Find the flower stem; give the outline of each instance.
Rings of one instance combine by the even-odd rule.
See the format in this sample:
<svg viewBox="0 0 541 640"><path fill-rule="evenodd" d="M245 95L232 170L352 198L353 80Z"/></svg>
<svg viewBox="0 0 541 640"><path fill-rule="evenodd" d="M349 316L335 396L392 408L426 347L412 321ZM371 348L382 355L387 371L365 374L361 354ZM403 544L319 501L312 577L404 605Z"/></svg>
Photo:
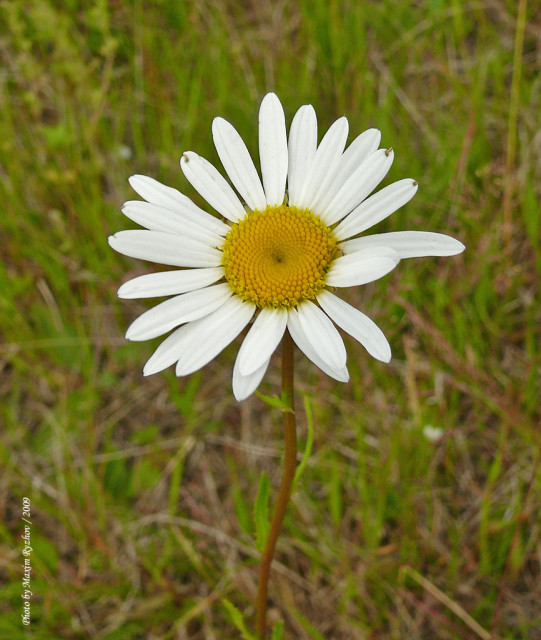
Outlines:
<svg viewBox="0 0 541 640"><path fill-rule="evenodd" d="M282 399L287 405L288 409L283 409L285 450L283 474L269 532L263 552L260 566L257 598L256 603L256 629L259 640L266 640L266 618L268 585L271 564L273 559L277 540L279 535L290 496L296 468L297 448L296 425L294 410L294 392L293 388L294 376L293 341L287 329L282 340Z"/></svg>

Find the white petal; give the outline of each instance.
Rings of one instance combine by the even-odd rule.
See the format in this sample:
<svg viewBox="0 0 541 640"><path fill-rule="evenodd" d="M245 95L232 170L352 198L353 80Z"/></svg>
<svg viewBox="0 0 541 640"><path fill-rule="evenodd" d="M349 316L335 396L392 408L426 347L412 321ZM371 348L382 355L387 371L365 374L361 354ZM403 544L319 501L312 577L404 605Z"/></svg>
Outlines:
<svg viewBox="0 0 541 640"><path fill-rule="evenodd" d="M225 179L213 165L202 157L191 151L187 151L182 156L180 163L182 171L189 182L212 207L230 221L235 222L246 213L243 205Z"/></svg>
<svg viewBox="0 0 541 640"><path fill-rule="evenodd" d="M369 129L358 136L349 146L344 152L340 159L338 170L334 178L332 183L320 201L320 206L322 211L326 210L333 199L352 174L368 156L372 155L377 150L381 137L381 132L376 129Z"/></svg>
<svg viewBox="0 0 541 640"><path fill-rule="evenodd" d="M302 329L308 340L312 345L322 360L327 363L330 368L340 370L345 366L347 358L346 350L341 336L327 316L314 304L308 301L304 301L297 309Z"/></svg>
<svg viewBox="0 0 541 640"><path fill-rule="evenodd" d="M244 199L250 209L264 210L267 204L261 181L246 145L237 131L230 123L219 117L214 119L212 126L212 131L215 145L221 161L232 183Z"/></svg>
<svg viewBox="0 0 541 640"><path fill-rule="evenodd" d="M221 264L222 255L221 251L206 244L190 239L186 239L180 236L156 231L136 230L120 231L108 238L110 246L118 252L131 257L173 266L186 267L215 267Z"/></svg>
<svg viewBox="0 0 541 640"><path fill-rule="evenodd" d="M143 375L148 376L163 370L178 361L179 356L182 351L185 340L185 335L192 323L188 323L179 328L170 335L161 343L145 365L143 369Z"/></svg>
<svg viewBox="0 0 541 640"><path fill-rule="evenodd" d="M183 345L183 349L176 367L176 375L181 376L190 374L204 366L215 357L229 344L234 340L249 322L255 312L255 305L244 302L237 296L233 296L219 309L210 315L188 325Z"/></svg>
<svg viewBox="0 0 541 640"><path fill-rule="evenodd" d="M404 231L370 235L357 238L341 243L341 248L347 253L356 252L363 249L375 246L388 246L397 252L401 258L437 256L451 256L461 253L465 248L463 243L447 235L433 232L413 231Z"/></svg>
<svg viewBox="0 0 541 640"><path fill-rule="evenodd" d="M224 305L210 315L182 326L164 340L146 364L143 371L144 375L150 375L166 368L181 358L185 365L197 366L190 373L203 366L216 355L235 338L249 321L255 309L254 305L244 303L236 296L226 301ZM212 350L216 348L216 339L226 343L205 361L200 356L202 350L207 357L206 345ZM200 366L194 362L199 355ZM229 332L225 337L223 333L226 328Z"/></svg>
<svg viewBox="0 0 541 640"><path fill-rule="evenodd" d="M224 274L224 267L210 267L212 268L191 269L162 272L143 275L130 280L123 284L118 291L118 297L126 299L156 297L179 294L208 286L220 279Z"/></svg>
<svg viewBox="0 0 541 640"><path fill-rule="evenodd" d="M342 239L348 238L358 234L386 218L412 199L418 188L418 184L413 180L408 178L393 183L384 188L363 202L344 219L336 228L334 232L337 238Z"/></svg>
<svg viewBox="0 0 541 640"><path fill-rule="evenodd" d="M327 285L335 287L344 287L362 285L377 280L393 270L400 260L400 257L396 251L380 245L362 250L355 253L342 256L333 261L326 279Z"/></svg>
<svg viewBox="0 0 541 640"><path fill-rule="evenodd" d="M304 188L317 147L317 118L314 108L310 105L304 105L298 110L293 119L290 129L288 147L289 162L288 167L288 201L291 206L298 206L300 196Z"/></svg>
<svg viewBox="0 0 541 640"><path fill-rule="evenodd" d="M391 358L391 350L388 342L383 333L371 319L355 308L328 291L324 291L318 295L317 300L320 305L323 309L336 324L362 344L366 349L370 355L384 362L389 362Z"/></svg>
<svg viewBox="0 0 541 640"><path fill-rule="evenodd" d="M196 290L176 296L157 305L144 313L131 324L126 333L126 338L135 341L147 340L159 336L184 323L193 321L208 315L223 305L233 292L227 283Z"/></svg>
<svg viewBox="0 0 541 640"><path fill-rule="evenodd" d="M342 156L340 163L340 176L344 176L344 183L357 167L370 155L378 149L381 138L381 133L378 129L372 128L365 131L355 138L351 144L347 147Z"/></svg>
<svg viewBox="0 0 541 640"><path fill-rule="evenodd" d="M264 362L268 360L280 342L285 331L287 322L287 311L275 309L262 309L253 324L242 344L237 358L239 373L244 376L250 375L261 367Z"/></svg>
<svg viewBox="0 0 541 640"><path fill-rule="evenodd" d="M234 395L237 401L241 401L245 399L249 396L256 390L264 376L269 365L270 359L261 365L256 371L249 375L245 376L240 374L237 357L233 370L232 385Z"/></svg>
<svg viewBox="0 0 541 640"><path fill-rule="evenodd" d="M284 111L278 97L273 93L269 93L264 98L260 106L259 119L259 150L262 176L267 205L273 206L283 204L288 166L288 153Z"/></svg>
<svg viewBox="0 0 541 640"><path fill-rule="evenodd" d="M226 234L230 227L207 212L201 209L186 196L182 194L177 190L167 186L150 177L141 175L134 175L129 178L130 185L138 194L150 203L157 205L178 213L198 224L221 235Z"/></svg>
<svg viewBox="0 0 541 640"><path fill-rule="evenodd" d="M381 149L370 155L365 160L353 173L330 203L325 210L321 210L320 214L324 222L329 226L341 219L364 200L383 179L391 167L395 154L391 151Z"/></svg>
<svg viewBox="0 0 541 640"><path fill-rule="evenodd" d="M213 246L220 246L224 239L214 231L207 228L193 221L182 214L160 206L141 201L129 201L124 204L122 211L124 215L138 224L150 230L166 232L184 236L189 236L199 241L204 242Z"/></svg>
<svg viewBox="0 0 541 640"><path fill-rule="evenodd" d="M345 366L340 369L333 369L320 357L317 351L307 337L301 326L300 320L297 311L294 309L288 312L288 329L294 341L302 352L319 368L325 373L338 381L345 382L349 381L349 373Z"/></svg>
<svg viewBox="0 0 541 640"><path fill-rule="evenodd" d="M317 203L331 183L339 167L339 161L344 149L348 133L348 123L346 118L342 117L333 123L323 138L317 150L311 165L310 170L297 206L309 208L318 214Z"/></svg>

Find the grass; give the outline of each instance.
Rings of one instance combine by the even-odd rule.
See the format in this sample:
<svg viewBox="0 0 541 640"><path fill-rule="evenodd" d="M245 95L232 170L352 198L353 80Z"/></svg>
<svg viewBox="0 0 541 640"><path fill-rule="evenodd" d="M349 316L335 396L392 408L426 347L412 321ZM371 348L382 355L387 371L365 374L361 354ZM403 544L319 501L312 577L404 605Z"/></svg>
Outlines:
<svg viewBox="0 0 541 640"><path fill-rule="evenodd" d="M314 446L286 518L271 589L270 622L283 621L285 637L306 640L541 639L540 596L540 308L536 299L541 268L539 134L540 130L539 23L534 2L480 1L290 2L143 2L5 0L0 7L0 194L2 198L0 261L0 423L0 636L8 638L225 640L241 637L240 619L251 629L258 557L252 513L261 471L268 473L272 498L280 474L281 418L256 397L238 405L229 389L235 345L197 374L177 381L172 371L145 379L140 372L154 345L125 342L125 327L147 304L116 300L118 284L152 267L113 253L106 236L129 225L119 212L122 201L134 198L126 179L133 173L152 175L203 203L177 170L181 151L191 148L217 162L209 130L213 115L223 115L237 126L251 150L257 149L255 120L260 99L268 89L278 92L289 120L300 103L314 104L322 132L337 116L348 114L352 134L376 125L397 154L388 181L410 176L420 180L418 196L377 230L423 229L446 232L464 241L468 251L452 259L409 260L380 282L348 292L347 297L379 322L394 350L388 367L370 359L359 345L347 340L351 381L345 386L327 378L302 358L297 358L298 407L309 397L314 421ZM31 626L22 626L22 498L31 501ZM279 363L274 361L260 391L272 396L279 388ZM307 441L306 417L299 411L301 453Z"/></svg>

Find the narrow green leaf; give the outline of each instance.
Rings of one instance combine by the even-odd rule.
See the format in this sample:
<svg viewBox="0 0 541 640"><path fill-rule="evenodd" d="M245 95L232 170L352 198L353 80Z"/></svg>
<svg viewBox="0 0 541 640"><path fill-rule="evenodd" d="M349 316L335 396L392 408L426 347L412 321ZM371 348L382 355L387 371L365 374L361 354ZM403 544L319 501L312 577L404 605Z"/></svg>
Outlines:
<svg viewBox="0 0 541 640"><path fill-rule="evenodd" d="M304 406L307 419L307 425L308 429L306 445L301 461L296 470L292 488L292 492L296 491L297 484L305 468L312 451L314 435L314 429L313 416L310 401L306 394L304 397Z"/></svg>
<svg viewBox="0 0 541 640"><path fill-rule="evenodd" d="M232 494L235 512L239 525L244 532L251 535L253 531L253 525L250 510L243 497L241 489L237 486L235 486Z"/></svg>
<svg viewBox="0 0 541 640"><path fill-rule="evenodd" d="M283 621L278 621L273 628L270 640L283 640L283 633L284 625Z"/></svg>
<svg viewBox="0 0 541 640"><path fill-rule="evenodd" d="M316 628L297 610L293 608L290 608L290 612L300 624L303 628L309 635L312 640L328 640L327 638L318 632Z"/></svg>
<svg viewBox="0 0 541 640"><path fill-rule="evenodd" d="M290 401L286 397L272 396L268 396L261 393L255 390L255 395L258 397L269 406L279 409L284 412L294 412L290 405Z"/></svg>
<svg viewBox="0 0 541 640"><path fill-rule="evenodd" d="M270 485L268 475L263 471L261 475L256 499L254 507L254 518L256 533L256 545L259 551L262 551L266 542L270 526L269 519L268 508Z"/></svg>
<svg viewBox="0 0 541 640"><path fill-rule="evenodd" d="M342 518L342 490L341 475L339 470L337 461L333 461L329 482L329 508L332 520L335 525L339 524Z"/></svg>
<svg viewBox="0 0 541 640"><path fill-rule="evenodd" d="M244 640L256 640L256 637L248 631L245 624L243 616L240 610L231 602L228 599L224 598L221 601L224 608L229 616L231 621L236 628L240 631Z"/></svg>

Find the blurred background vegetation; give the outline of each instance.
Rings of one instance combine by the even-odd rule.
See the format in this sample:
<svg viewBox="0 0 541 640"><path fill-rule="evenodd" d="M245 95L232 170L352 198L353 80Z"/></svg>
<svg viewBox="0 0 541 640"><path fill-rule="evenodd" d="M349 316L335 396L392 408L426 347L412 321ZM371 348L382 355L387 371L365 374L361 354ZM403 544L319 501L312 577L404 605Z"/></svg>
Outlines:
<svg viewBox="0 0 541 640"><path fill-rule="evenodd" d="M252 506L261 469L267 470L275 487L280 477L281 422L257 397L237 405L229 388L237 343L195 376L178 380L171 371L144 379L141 370L155 344L125 342L124 329L148 303L116 300L120 283L154 266L119 256L106 245L109 233L134 226L120 215L122 201L135 198L126 180L133 173L152 175L204 204L178 171L180 153L190 148L218 163L209 128L216 114L233 122L256 155L258 102L269 89L278 92L289 120L302 103L314 104L322 131L340 115L348 115L352 136L375 125L397 155L387 182L411 176L421 182L417 197L376 230L437 230L460 238L468 248L460 257L407 260L382 281L347 292L348 300L370 315L385 332L395 352L390 366L372 360L354 340L347 341L351 379L346 386L327 378L299 355L296 389L311 401L315 424L314 449L286 519L271 587L270 622L284 620L286 638L322 640L540 639L540 309L537 297L540 273L541 27L540 1L486 0L461 1L211 0L95 0L4 0L0 6L0 397L0 637L7 638L228 640L241 637L225 598L252 624L258 554L253 539ZM31 499L32 592L30 636L22 624L22 498ZM260 390L271 395L279 388L278 363L274 360ZM301 452L306 443L306 417L299 411Z"/></svg>

